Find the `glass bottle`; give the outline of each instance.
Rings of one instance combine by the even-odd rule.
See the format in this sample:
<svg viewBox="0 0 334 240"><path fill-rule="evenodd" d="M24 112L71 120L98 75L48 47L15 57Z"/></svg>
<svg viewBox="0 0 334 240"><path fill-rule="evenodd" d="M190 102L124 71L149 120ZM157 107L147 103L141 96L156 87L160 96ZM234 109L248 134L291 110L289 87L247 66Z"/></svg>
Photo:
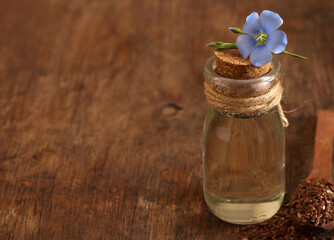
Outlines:
<svg viewBox="0 0 334 240"><path fill-rule="evenodd" d="M277 106L265 112L257 114L237 114L209 105L203 129L202 143L203 151L204 191L205 199L212 213L224 221L236 224L252 224L267 220L279 210L283 200L285 189L285 140L284 129ZM212 82L224 92L232 96L251 97L260 95L267 91L274 85L279 83L279 77L281 70L281 64L277 59L273 58L270 71L262 77L244 80L224 78L215 72L216 64L213 56L206 63L204 67L204 78L210 86Z"/></svg>

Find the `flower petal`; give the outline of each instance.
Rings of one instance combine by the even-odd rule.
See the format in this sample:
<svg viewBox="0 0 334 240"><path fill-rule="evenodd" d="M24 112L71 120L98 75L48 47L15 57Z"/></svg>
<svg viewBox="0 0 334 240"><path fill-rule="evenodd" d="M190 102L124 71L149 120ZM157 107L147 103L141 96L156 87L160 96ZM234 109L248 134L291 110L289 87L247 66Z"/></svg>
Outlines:
<svg viewBox="0 0 334 240"><path fill-rule="evenodd" d="M254 49L250 55L250 59L251 63L255 66L262 66L267 63L271 61L272 59L272 55L268 46L264 45L260 46L258 46Z"/></svg>
<svg viewBox="0 0 334 240"><path fill-rule="evenodd" d="M267 37L267 46L270 50L272 52L276 54L281 53L285 50L287 43L287 38L286 34L283 31L278 30L271 32Z"/></svg>
<svg viewBox="0 0 334 240"><path fill-rule="evenodd" d="M254 12L253 12L246 18L246 21L242 29L242 32L247 33L252 35L259 34L261 31L260 19L258 13Z"/></svg>
<svg viewBox="0 0 334 240"><path fill-rule="evenodd" d="M252 36L246 35L240 35L237 39L237 46L242 56L246 59L247 59L250 53L255 49L256 45L256 41Z"/></svg>
<svg viewBox="0 0 334 240"><path fill-rule="evenodd" d="M280 15L274 12L266 10L263 10L260 16L260 22L262 30L267 34L268 34L273 31L274 31L278 28L283 24L283 20L280 16Z"/></svg>

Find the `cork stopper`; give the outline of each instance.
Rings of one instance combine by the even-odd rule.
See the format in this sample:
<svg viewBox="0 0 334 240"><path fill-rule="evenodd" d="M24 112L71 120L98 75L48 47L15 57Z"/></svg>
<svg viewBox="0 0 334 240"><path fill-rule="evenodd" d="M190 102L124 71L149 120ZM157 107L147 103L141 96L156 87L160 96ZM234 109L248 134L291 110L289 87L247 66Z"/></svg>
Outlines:
<svg viewBox="0 0 334 240"><path fill-rule="evenodd" d="M217 73L223 77L235 79L249 79L261 77L270 71L271 62L268 63L260 67L252 66L250 59L244 59L241 55L238 49L227 49L225 50L215 51L215 57L216 61L217 69L216 68Z"/></svg>

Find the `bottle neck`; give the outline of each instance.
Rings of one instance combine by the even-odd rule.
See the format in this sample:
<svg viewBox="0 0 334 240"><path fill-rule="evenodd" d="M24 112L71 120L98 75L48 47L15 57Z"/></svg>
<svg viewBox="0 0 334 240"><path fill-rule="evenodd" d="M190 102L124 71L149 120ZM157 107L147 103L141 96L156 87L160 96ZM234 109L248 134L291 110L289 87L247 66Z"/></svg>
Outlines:
<svg viewBox="0 0 334 240"><path fill-rule="evenodd" d="M272 59L270 70L267 74L257 78L247 79L236 79L226 78L219 75L216 71L217 68L215 59L216 58L212 57L205 63L203 73L206 83L210 86L214 87L216 91L221 93L232 98L247 98L256 97L262 95L279 83L279 79L281 70L281 65L279 61L275 58Z"/></svg>

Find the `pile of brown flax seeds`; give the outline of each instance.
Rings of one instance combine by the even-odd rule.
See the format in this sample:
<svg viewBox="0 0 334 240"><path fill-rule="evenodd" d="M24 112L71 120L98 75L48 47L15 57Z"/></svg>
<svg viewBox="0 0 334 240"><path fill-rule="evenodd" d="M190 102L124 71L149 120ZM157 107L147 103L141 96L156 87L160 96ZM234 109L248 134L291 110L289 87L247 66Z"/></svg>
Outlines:
<svg viewBox="0 0 334 240"><path fill-rule="evenodd" d="M323 180L304 180L298 187L295 193L291 195L290 202L283 205L279 212L271 218L264 222L258 224L245 226L241 227L242 236L241 240L267 240L271 239L282 240L315 240L319 239L324 240L334 240L334 232L315 234L303 233L298 231L298 227L290 218L291 214L297 215L301 222L301 224L306 223L317 226L322 226L329 222L334 221L334 187L333 183Z"/></svg>

